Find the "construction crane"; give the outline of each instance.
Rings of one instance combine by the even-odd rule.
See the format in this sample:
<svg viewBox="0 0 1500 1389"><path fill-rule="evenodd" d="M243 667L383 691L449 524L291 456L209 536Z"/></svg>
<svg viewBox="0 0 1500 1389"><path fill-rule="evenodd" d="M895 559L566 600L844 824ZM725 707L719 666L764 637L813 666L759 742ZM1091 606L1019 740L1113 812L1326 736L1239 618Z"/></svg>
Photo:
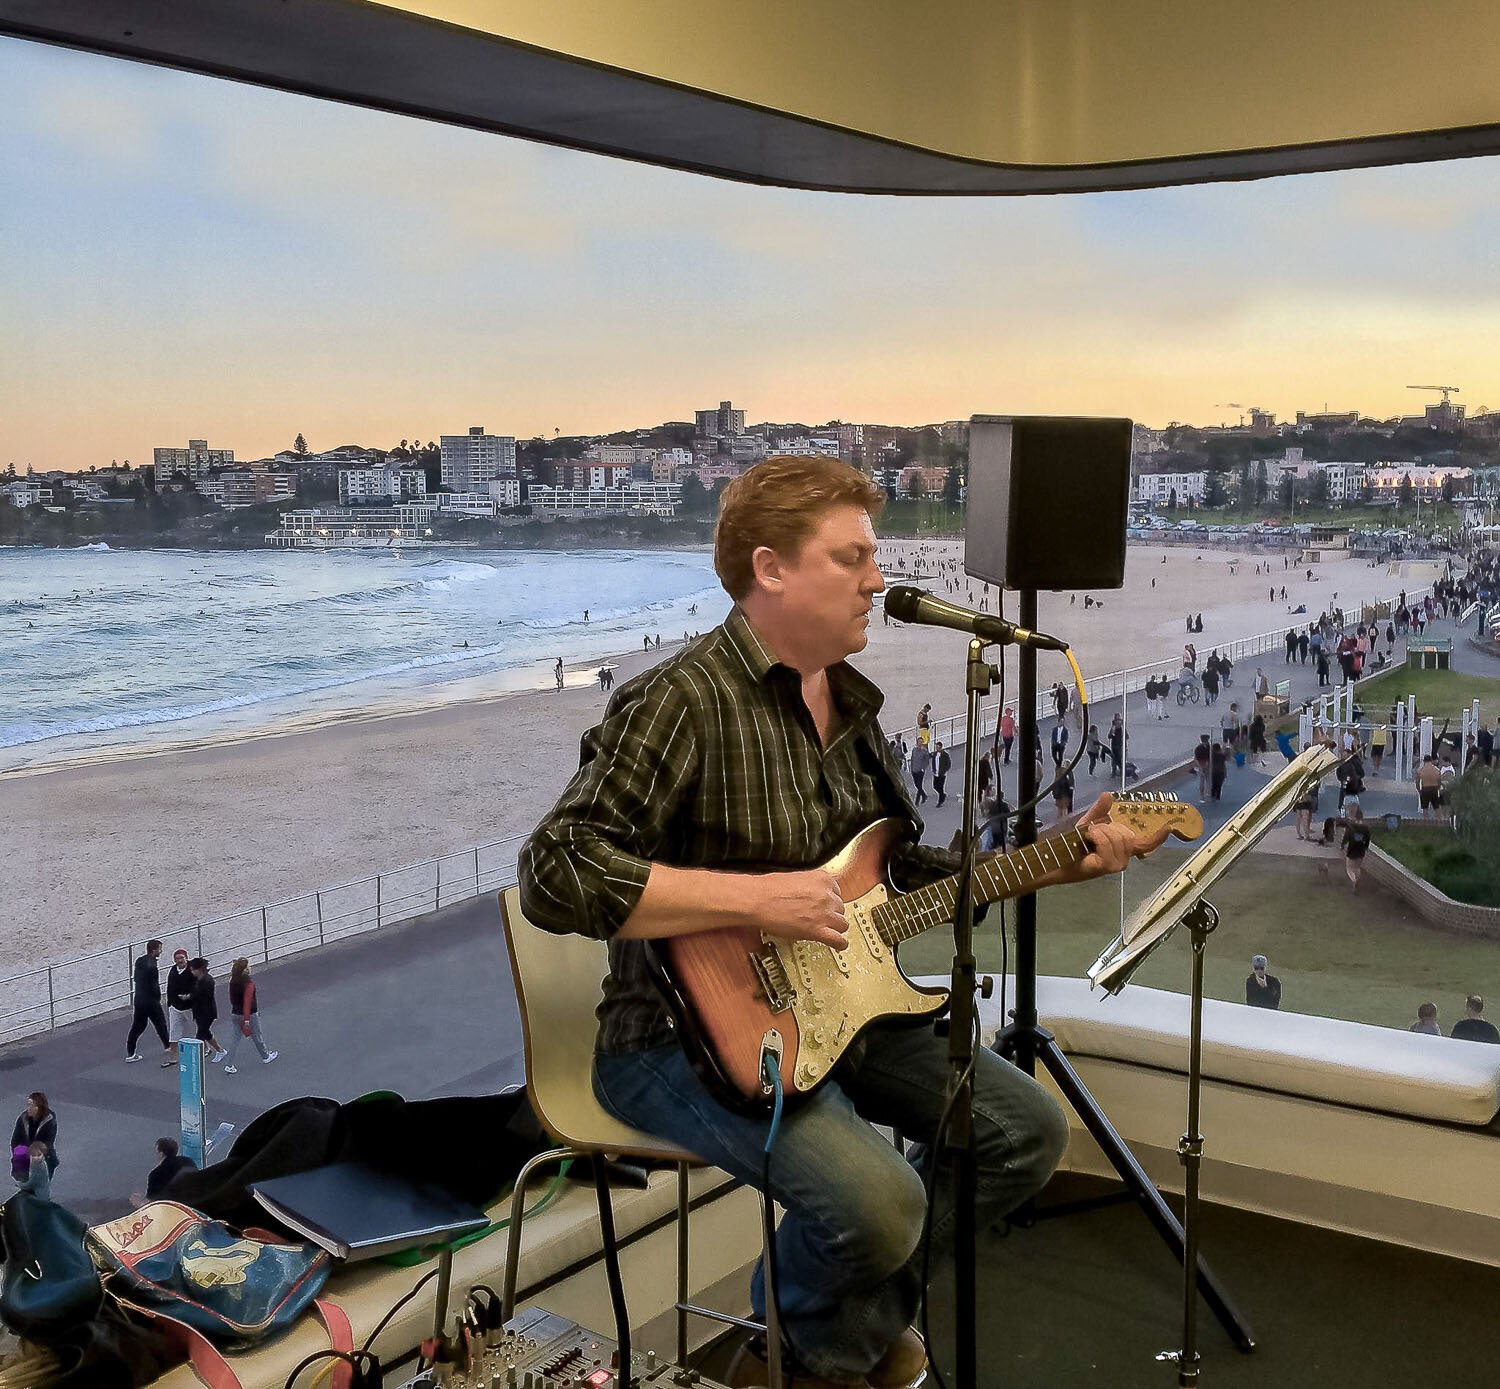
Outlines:
<svg viewBox="0 0 1500 1389"><path fill-rule="evenodd" d="M1430 385L1413 385L1406 388L1410 389L1428 391L1438 391L1442 393L1442 402L1444 406L1448 405L1450 393L1460 393L1460 388L1456 386Z"/></svg>

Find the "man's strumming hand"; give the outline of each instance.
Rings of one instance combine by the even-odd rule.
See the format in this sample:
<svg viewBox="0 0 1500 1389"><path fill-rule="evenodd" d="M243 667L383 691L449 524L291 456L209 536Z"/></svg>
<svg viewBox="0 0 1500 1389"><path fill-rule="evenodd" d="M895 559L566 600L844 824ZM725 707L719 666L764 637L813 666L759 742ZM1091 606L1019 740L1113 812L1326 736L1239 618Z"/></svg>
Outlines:
<svg viewBox="0 0 1500 1389"><path fill-rule="evenodd" d="M847 946L844 906L835 878L823 869L758 874L753 880L751 913L755 924L764 934L788 940L811 940L842 950Z"/></svg>

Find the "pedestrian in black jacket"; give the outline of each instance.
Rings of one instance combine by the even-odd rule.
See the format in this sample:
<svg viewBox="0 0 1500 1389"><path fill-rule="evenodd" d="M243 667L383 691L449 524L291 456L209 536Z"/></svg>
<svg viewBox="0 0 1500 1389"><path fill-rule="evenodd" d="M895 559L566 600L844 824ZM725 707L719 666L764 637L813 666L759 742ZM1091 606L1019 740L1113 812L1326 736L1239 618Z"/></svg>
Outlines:
<svg viewBox="0 0 1500 1389"><path fill-rule="evenodd" d="M148 1023L155 1028L170 1064L172 1049L161 1001L162 995L157 961L163 949L162 942L157 938L147 942L146 953L135 961L133 976L133 1018L127 1041L127 1063L142 1059L136 1050L136 1046Z"/></svg>
<svg viewBox="0 0 1500 1389"><path fill-rule="evenodd" d="M192 1036L195 1026L192 1013L192 1004L195 982L190 970L187 950L179 949L174 952L174 962L166 980L166 1000L170 1042L174 1044L185 1036ZM175 1054L162 1062L164 1067L176 1064Z"/></svg>
<svg viewBox="0 0 1500 1389"><path fill-rule="evenodd" d="M29 1094L26 1108L18 1117L14 1127L11 1142L12 1153L18 1147L29 1147L34 1143L41 1143L46 1147L45 1159L49 1175L55 1171L58 1164L56 1149L57 1122L48 1102L46 1094L38 1091Z"/></svg>
<svg viewBox="0 0 1500 1389"><path fill-rule="evenodd" d="M215 982L204 959L196 958L190 962L190 972L194 982L191 1010L195 1025L195 1037L209 1048L208 1061L215 1063L223 1060L226 1052L214 1035L212 1026L217 1017L216 988Z"/></svg>

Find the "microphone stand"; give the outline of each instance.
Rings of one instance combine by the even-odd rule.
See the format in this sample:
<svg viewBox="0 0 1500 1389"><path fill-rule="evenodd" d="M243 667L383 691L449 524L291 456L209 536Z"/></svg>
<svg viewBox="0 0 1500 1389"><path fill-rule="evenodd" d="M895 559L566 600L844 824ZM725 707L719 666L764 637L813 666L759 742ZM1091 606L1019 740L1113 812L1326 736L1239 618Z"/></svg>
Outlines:
<svg viewBox="0 0 1500 1389"><path fill-rule="evenodd" d="M949 1026L949 1053L951 1073L948 1093L949 1123L941 1159L954 1165L955 1378L958 1389L978 1389L975 1319L977 1315L977 1232L975 1213L977 1198L977 1170L973 1129L973 1067L975 1058L976 962L973 950L974 906L972 880L976 848L980 700L999 679L999 671L984 657L986 643L976 636L969 641L966 665L967 718L963 799L962 857L954 916L955 955L952 963ZM987 977L982 990L988 998L992 982Z"/></svg>

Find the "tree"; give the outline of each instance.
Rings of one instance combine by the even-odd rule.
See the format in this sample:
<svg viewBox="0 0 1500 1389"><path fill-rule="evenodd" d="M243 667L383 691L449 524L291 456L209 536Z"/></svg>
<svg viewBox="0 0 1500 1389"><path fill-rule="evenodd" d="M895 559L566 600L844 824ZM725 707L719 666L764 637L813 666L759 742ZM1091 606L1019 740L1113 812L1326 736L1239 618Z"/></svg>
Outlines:
<svg viewBox="0 0 1500 1389"><path fill-rule="evenodd" d="M943 488L943 502L949 506L957 506L960 499L960 489L961 485L960 470L956 464L950 464L947 470Z"/></svg>
<svg viewBox="0 0 1500 1389"><path fill-rule="evenodd" d="M914 469L907 478L906 490L909 497L914 500L920 499L924 494L923 480L919 471Z"/></svg>
<svg viewBox="0 0 1500 1389"><path fill-rule="evenodd" d="M685 516L702 516L708 513L710 505L709 494L697 476L689 475L682 480L679 504L679 512Z"/></svg>
<svg viewBox="0 0 1500 1389"><path fill-rule="evenodd" d="M309 451L307 443L303 434L299 432L296 437L293 447L295 452L300 455L307 455Z"/></svg>
<svg viewBox="0 0 1500 1389"><path fill-rule="evenodd" d="M1399 491L1399 505L1406 506L1412 504L1414 497L1414 491L1410 473L1406 473L1403 477Z"/></svg>
<svg viewBox="0 0 1500 1389"><path fill-rule="evenodd" d="M1264 505L1268 492L1268 485L1266 467L1264 460L1257 460L1254 466L1252 489L1252 499L1255 506L1260 507Z"/></svg>
<svg viewBox="0 0 1500 1389"><path fill-rule="evenodd" d="M1284 471L1278 484L1277 491L1278 506L1288 508L1294 507L1294 475L1289 471Z"/></svg>
<svg viewBox="0 0 1500 1389"><path fill-rule="evenodd" d="M1319 468L1313 474L1310 487L1310 500L1317 503L1326 503L1328 499L1328 478L1325 469Z"/></svg>
<svg viewBox="0 0 1500 1389"><path fill-rule="evenodd" d="M1203 505L1207 507L1216 508L1224 505L1227 499L1222 477L1219 472L1210 472L1207 477L1203 499Z"/></svg>
<svg viewBox="0 0 1500 1389"><path fill-rule="evenodd" d="M1177 492L1174 486L1169 492L1168 509L1175 511L1178 504Z"/></svg>
<svg viewBox="0 0 1500 1389"><path fill-rule="evenodd" d="M1452 474L1445 476L1442 481L1441 490L1441 496L1443 501L1450 502L1454 499L1455 484Z"/></svg>

